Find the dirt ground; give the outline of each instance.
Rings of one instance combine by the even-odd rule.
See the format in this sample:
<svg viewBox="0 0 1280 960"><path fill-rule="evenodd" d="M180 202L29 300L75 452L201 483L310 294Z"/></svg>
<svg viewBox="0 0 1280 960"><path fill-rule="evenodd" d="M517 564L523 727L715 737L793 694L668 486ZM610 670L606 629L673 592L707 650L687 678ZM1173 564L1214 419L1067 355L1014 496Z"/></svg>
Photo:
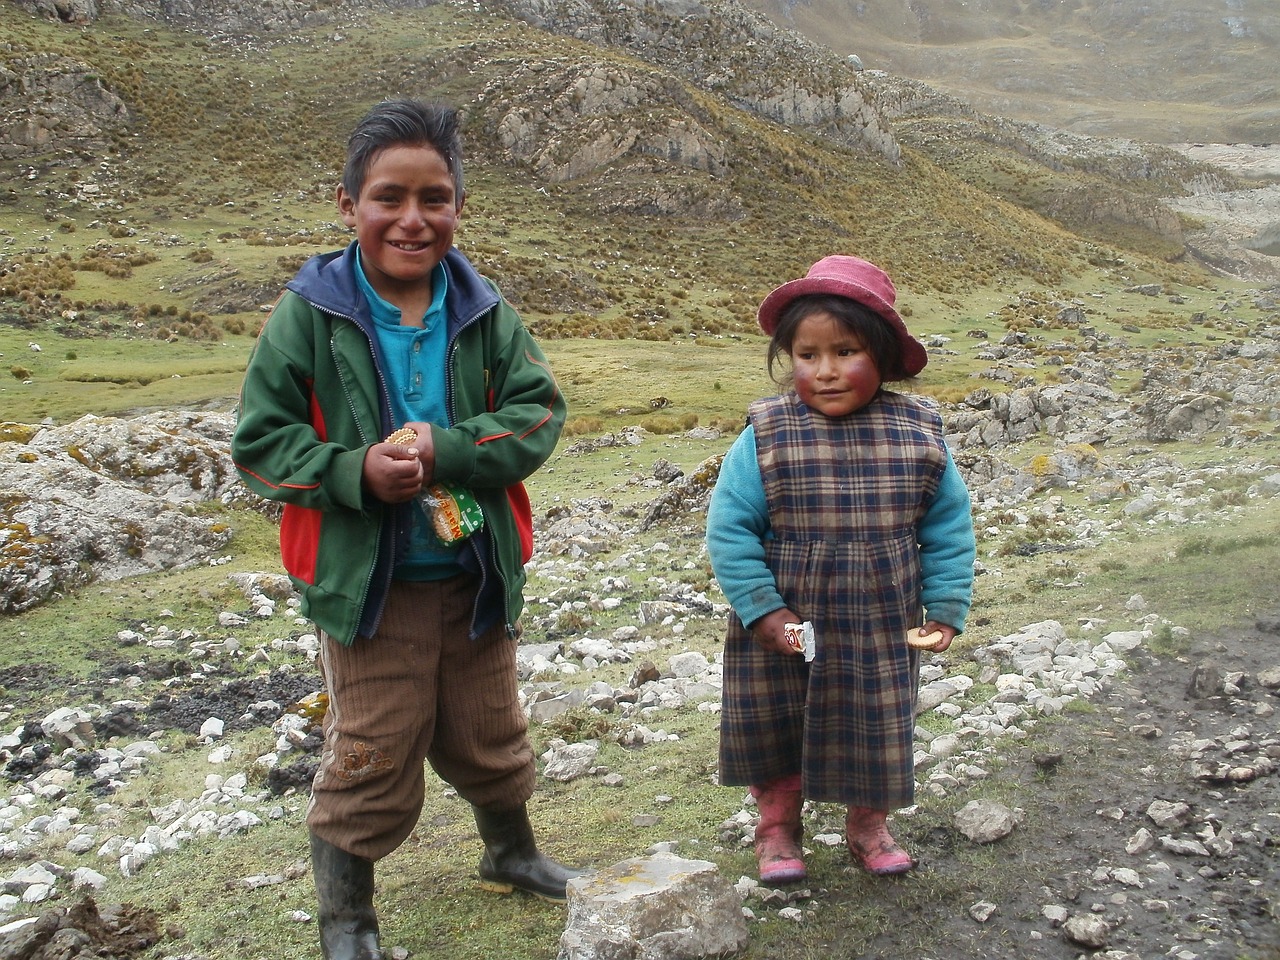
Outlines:
<svg viewBox="0 0 1280 960"><path fill-rule="evenodd" d="M1002 958L1068 960L1088 956L1117 960L1280 960L1280 713L1280 690L1259 683L1261 673L1279 667L1280 609L1236 627L1193 639L1178 656L1130 656L1131 671L1093 703L1096 708L1037 728L1036 746L1004 753L1000 775L1016 778L1022 819L1013 834L990 848L998 866L985 874L971 872L956 847L967 842L954 828L903 819L895 829L919 859L918 870L902 879L846 881L814 892L808 904L822 910L883 911L894 920L872 944L820 944L824 957L872 960L950 960ZM10 960L63 960L165 956L149 950L162 940L163 920L149 909L87 902L48 911L38 922L0 936L0 956ZM925 904L901 885L928 883L930 873L954 894ZM204 703L191 710L173 703L160 705L178 715L207 716ZM1159 826L1148 813L1161 800L1173 819ZM1067 934L1091 917L1089 943ZM1151 849L1134 849L1144 829L1150 833Z"/></svg>
<svg viewBox="0 0 1280 960"><path fill-rule="evenodd" d="M1179 656L1130 658L1131 672L1095 703L1098 709L1052 726L1047 750L1043 742L1021 755L1009 755L1002 774L1019 778L1025 816L1013 835L992 848L1017 879L990 892L995 911L983 922L969 913L972 903L939 902L936 910L904 916L861 957L870 960L904 957L904 943L940 943L934 959L1007 957L1057 960L1091 955L1116 960L1174 957L1180 960L1278 960L1280 953L1280 715L1280 690L1262 687L1258 674L1279 667L1280 617L1271 613L1235 628L1197 638ZM952 829L915 830L908 821L900 832L920 859L920 871L952 872L962 869L950 849L963 839ZM1068 937L1064 916L1097 919L1088 945ZM1188 806L1171 810L1173 821L1159 827L1147 812L1156 801ZM1152 849L1133 849L1143 827L1151 834ZM974 904L985 898L980 888L973 890ZM1198 740L1196 759L1184 759Z"/></svg>

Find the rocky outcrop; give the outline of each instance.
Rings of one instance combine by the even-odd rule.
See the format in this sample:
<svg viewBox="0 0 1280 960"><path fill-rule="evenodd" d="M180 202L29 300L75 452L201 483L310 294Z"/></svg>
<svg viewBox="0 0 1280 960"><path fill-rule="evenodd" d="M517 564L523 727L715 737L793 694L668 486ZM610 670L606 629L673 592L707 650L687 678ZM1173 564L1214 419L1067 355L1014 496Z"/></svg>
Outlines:
<svg viewBox="0 0 1280 960"><path fill-rule="evenodd" d="M727 171L726 149L717 137L697 119L698 110L683 85L668 75L642 68L629 70L592 61L562 62L538 61L522 64L485 90L479 99L488 125L502 148L515 158L531 165L547 181L562 182L595 172L625 158L652 158L719 177Z"/></svg>
<svg viewBox="0 0 1280 960"><path fill-rule="evenodd" d="M900 159L900 148L889 126L864 89L854 65L792 32L781 30L733 0L700 3L687 0L662 0L656 3L601 3L590 0L499 0L492 7L547 31L622 50L674 73L703 89L724 97L738 107L781 124L807 128L853 147L869 150L895 163Z"/></svg>
<svg viewBox="0 0 1280 960"><path fill-rule="evenodd" d="M123 101L106 88L89 65L54 54L37 54L0 62L0 159L41 154L58 147L104 141L109 134L126 126L131 116Z"/></svg>
<svg viewBox="0 0 1280 960"><path fill-rule="evenodd" d="M228 453L232 419L227 414L153 414L132 420L87 416L68 425L40 429L28 438L25 431L9 430L0 447L0 614L24 610L62 591L95 578L113 579L203 562L227 544L231 535L230 525L199 515L194 508L201 502L237 496L242 492Z"/></svg>
<svg viewBox="0 0 1280 960"><path fill-rule="evenodd" d="M1177 247L1182 247L1186 242L1178 215L1163 199L1144 195L1122 189L1104 190L1095 185L1071 184L1051 191L1047 194L1044 211L1047 215L1061 222L1077 226L1110 223L1137 227Z"/></svg>
<svg viewBox="0 0 1280 960"><path fill-rule="evenodd" d="M82 25L90 23L97 19L99 12L96 0L15 0L18 6L35 15L71 24Z"/></svg>
<svg viewBox="0 0 1280 960"><path fill-rule="evenodd" d="M1197 226L1189 232L1188 246L1199 259L1228 276L1280 281L1280 257L1271 252L1280 248L1280 186L1272 185L1251 189L1225 190L1214 180L1200 179L1192 182L1190 195L1168 201L1172 208Z"/></svg>
<svg viewBox="0 0 1280 960"><path fill-rule="evenodd" d="M280 34L299 29L327 24L333 19L332 5L320 5L299 0L262 0L256 3L245 0L99 0L104 12L119 13L133 18L159 20L208 33L233 34Z"/></svg>

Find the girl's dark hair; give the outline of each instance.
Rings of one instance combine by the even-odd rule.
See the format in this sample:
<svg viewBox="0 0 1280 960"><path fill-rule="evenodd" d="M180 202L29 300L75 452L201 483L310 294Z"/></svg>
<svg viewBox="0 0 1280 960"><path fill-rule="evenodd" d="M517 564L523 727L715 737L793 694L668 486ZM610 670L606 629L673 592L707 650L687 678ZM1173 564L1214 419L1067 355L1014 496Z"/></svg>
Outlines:
<svg viewBox="0 0 1280 960"><path fill-rule="evenodd" d="M882 381L890 381L907 379L903 366L901 342L887 321L878 314L855 300L842 296L830 294L809 294L795 299L782 310L768 347L767 360L770 377L781 386L790 386L793 378L789 371L780 376L775 373L775 366L782 354L790 356L798 327L802 321L818 312L827 312L858 338L871 356Z"/></svg>
<svg viewBox="0 0 1280 960"><path fill-rule="evenodd" d="M451 107L410 99L395 99L381 102L371 109L354 128L348 140L342 187L351 198L358 198L369 169L376 155L389 147L403 145L432 147L445 159L455 186L456 203L460 207L464 198L459 112Z"/></svg>

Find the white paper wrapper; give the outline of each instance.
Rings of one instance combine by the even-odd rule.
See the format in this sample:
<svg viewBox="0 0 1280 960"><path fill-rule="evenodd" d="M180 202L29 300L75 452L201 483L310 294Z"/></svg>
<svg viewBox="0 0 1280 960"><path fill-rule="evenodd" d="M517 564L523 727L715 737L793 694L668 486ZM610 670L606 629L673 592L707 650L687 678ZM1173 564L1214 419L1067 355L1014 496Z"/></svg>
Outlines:
<svg viewBox="0 0 1280 960"><path fill-rule="evenodd" d="M803 653L806 662L813 662L816 648L814 630L811 622L806 621L801 623L789 623L784 625L785 638L792 649Z"/></svg>

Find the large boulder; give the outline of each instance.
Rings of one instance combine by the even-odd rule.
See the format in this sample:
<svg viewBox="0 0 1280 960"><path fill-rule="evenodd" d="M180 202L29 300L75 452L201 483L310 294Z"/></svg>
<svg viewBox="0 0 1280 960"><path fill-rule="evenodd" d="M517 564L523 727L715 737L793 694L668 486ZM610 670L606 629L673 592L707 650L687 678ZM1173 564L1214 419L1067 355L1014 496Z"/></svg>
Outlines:
<svg viewBox="0 0 1280 960"><path fill-rule="evenodd" d="M202 515L194 509L200 503L243 495L229 454L232 415L170 412L129 419L86 416L70 424L39 429L5 429L0 440L0 613L24 610L61 591L96 578L111 579L185 566L204 561L229 543L231 529L221 518Z"/></svg>

